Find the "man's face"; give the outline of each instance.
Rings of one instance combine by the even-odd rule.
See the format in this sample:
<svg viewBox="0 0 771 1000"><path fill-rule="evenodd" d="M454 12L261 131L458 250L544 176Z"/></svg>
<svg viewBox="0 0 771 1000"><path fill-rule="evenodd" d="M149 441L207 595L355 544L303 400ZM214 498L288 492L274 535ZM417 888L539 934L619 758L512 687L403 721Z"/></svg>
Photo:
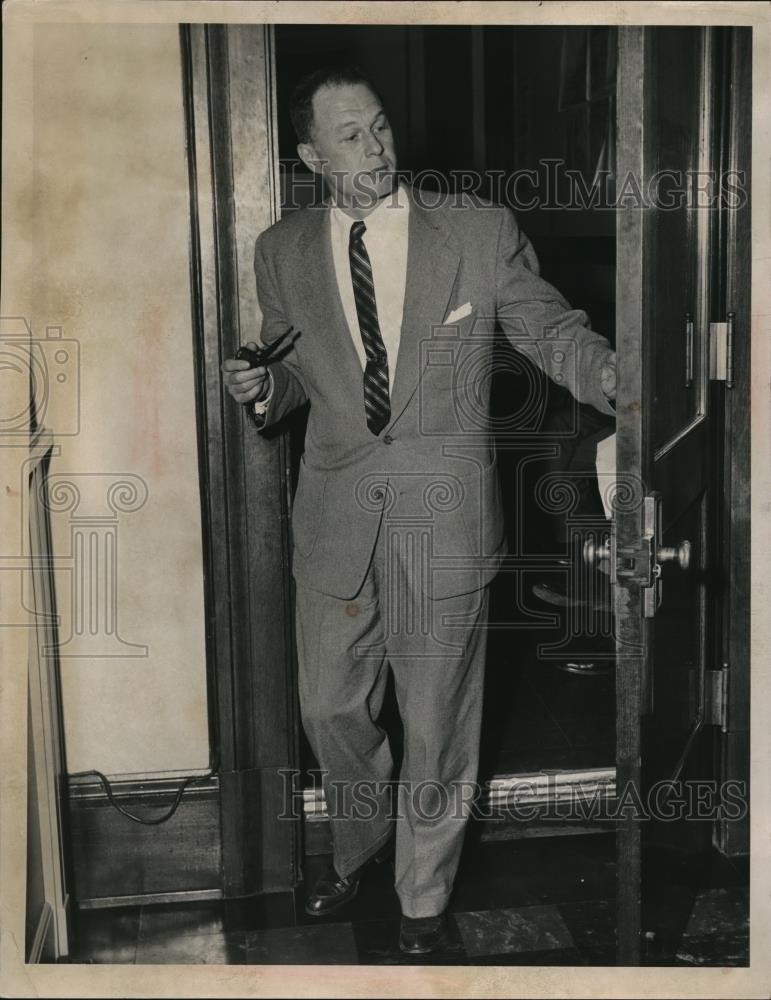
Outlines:
<svg viewBox="0 0 771 1000"><path fill-rule="evenodd" d="M343 84L321 87L313 97L314 120L311 143L298 146L299 154L308 167L316 172L321 172L327 186L340 206L358 210L356 214L365 214L375 206L378 200L388 195L393 188L396 156L391 129L379 100L365 84Z"/></svg>

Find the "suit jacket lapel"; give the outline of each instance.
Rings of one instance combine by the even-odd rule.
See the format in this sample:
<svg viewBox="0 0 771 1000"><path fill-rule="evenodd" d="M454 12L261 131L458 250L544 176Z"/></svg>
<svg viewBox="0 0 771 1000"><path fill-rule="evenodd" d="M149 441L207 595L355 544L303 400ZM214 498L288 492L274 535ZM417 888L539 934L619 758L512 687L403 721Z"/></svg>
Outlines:
<svg viewBox="0 0 771 1000"><path fill-rule="evenodd" d="M407 275L400 343L391 396L391 422L395 421L407 404L417 388L425 364L426 352L422 344L432 337L432 328L442 323L460 262L460 254L449 241L448 234L434 223L431 213L417 203L414 193L409 189L411 203L409 223Z"/></svg>
<svg viewBox="0 0 771 1000"><path fill-rule="evenodd" d="M318 325L324 336L328 338L327 351L332 360L332 366L349 391L352 377L355 384L361 384L362 370L343 308L338 286L331 247L329 206L315 206L307 211L308 227L298 257L298 286L304 299L303 305L309 314L318 318Z"/></svg>

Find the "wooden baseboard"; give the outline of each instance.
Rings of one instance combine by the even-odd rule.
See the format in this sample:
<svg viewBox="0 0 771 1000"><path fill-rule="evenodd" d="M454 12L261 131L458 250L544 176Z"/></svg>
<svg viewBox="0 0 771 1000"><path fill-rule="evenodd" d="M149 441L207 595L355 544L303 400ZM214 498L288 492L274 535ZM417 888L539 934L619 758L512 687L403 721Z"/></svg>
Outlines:
<svg viewBox="0 0 771 1000"><path fill-rule="evenodd" d="M125 895L117 897L104 897L82 900L79 905L80 910L88 910L107 909L120 906L134 906L179 903L204 902L223 899L223 893L221 889L206 889L185 891L143 894L139 895Z"/></svg>
<svg viewBox="0 0 771 1000"><path fill-rule="evenodd" d="M124 816L111 805L100 782L82 779L70 782L69 803L74 897L80 907L124 905L141 898L183 894L221 892L222 885L219 782L216 776L188 787L175 814L166 822L155 825L139 824ZM130 812L150 818L163 813L173 802L178 782L167 779L113 782L113 796Z"/></svg>

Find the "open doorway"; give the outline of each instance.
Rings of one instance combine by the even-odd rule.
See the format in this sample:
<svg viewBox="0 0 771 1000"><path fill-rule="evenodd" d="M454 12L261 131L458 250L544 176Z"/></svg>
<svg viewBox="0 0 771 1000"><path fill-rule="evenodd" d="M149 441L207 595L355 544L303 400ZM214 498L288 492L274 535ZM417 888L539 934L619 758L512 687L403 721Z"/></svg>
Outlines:
<svg viewBox="0 0 771 1000"><path fill-rule="evenodd" d="M301 25L275 27L278 133L283 216L320 196L320 189L297 157L287 97L301 76L327 64L358 64L378 86L396 138L400 167L420 190L469 191L514 209L539 258L542 274L613 343L615 307L615 214L605 196L613 177L615 74L615 28L338 26ZM609 592L604 575L591 571L588 602L573 603L572 596L588 592L581 550L588 537L602 539L608 523L595 467L597 443L613 434L614 420L576 402L567 390L553 383L501 336L493 393L497 456L507 522L509 556L492 589L480 780L487 783L489 802L502 804L531 786L535 821L505 824L508 837L565 832L565 824L600 829L568 817L564 822L539 822L566 784L580 783L586 794L612 794L615 769L615 680ZM303 735L300 762L305 784L306 852L324 851L329 845L315 760ZM401 727L392 690L381 716L399 763ZM303 448L304 414L293 417L290 451L294 478ZM539 782L521 780L534 775L547 776Z"/></svg>
<svg viewBox="0 0 771 1000"><path fill-rule="evenodd" d="M655 219L661 249L644 259L643 213L619 211L617 244L612 211L594 203L569 211L556 191L528 205L533 182L515 193L514 205L539 254L543 272L611 338L616 270L619 354L625 361L618 406L619 476L632 470L651 490L666 489L659 543L627 509L615 597L616 619L641 639L637 650L620 649L615 673L586 670L601 647L567 648L575 620L534 593L549 569L560 573L558 535L545 523L556 514L564 543L573 529L601 552L604 500L596 492L578 525L570 490L538 494L554 436L547 421L561 411L558 390L544 383L521 355L501 354L494 415L507 423L496 442L513 553L495 585L482 776L506 795L505 778L539 771L570 778L618 773L618 787L644 788L663 775L709 776L711 745L722 741L728 775L739 770L749 734L739 726L747 713L748 615L747 450L748 393L724 390L749 384L749 215L719 216L713 241L702 222L697 252L690 233L670 235L685 211ZM299 815L286 813L286 775L305 768L307 818L324 815L311 783L314 762L300 742L292 654L288 488L302 449L302 424L270 438L256 434L247 413L224 402L218 363L254 332L253 238L276 220L280 206L274 120L274 28L194 24L182 31L191 197L195 349L205 505L212 601L210 670L222 739L216 789L222 841L198 816L182 825L222 861L202 899L217 902L213 919L238 914L236 931L223 930L219 961L273 964L300 961L393 963L400 914L389 873L374 874L351 910L329 925L303 913L300 884L313 882L313 859L299 857ZM641 836L650 826L631 811L616 822L617 864L612 836L533 837L559 828L544 817L504 830L502 839L530 835L527 843L471 845L472 861L457 884L452 909L464 943L448 956L453 962L539 964L680 963L681 936L690 964L714 962L736 943L724 929L744 934L728 964L739 964L746 953L746 877L725 859L711 870L693 848L697 836L720 834L740 854L748 824L667 823L672 834L688 833L655 871ZM439 170L485 169L493 198L495 163L535 173L559 158L576 169L588 197L595 175L612 172L612 47L600 29L437 30L311 28L303 36L280 28L280 90L336 46L342 57L389 67L380 83L396 99L395 124L402 132L403 164L423 172L426 185L446 183ZM625 27L618 31L619 178L630 164L648 175L667 140L679 163L698 151L709 166L704 128L715 129L715 156L740 166L749 162L749 31ZM182 929L183 943L162 941L163 961L214 956L211 911L202 935L174 910L154 927ZM705 284L696 314L667 307L664 287L690 298L678 254ZM667 413L677 434L661 448L649 433L655 414ZM721 471L704 459L714 431L724 449L731 508ZM137 913L131 954L141 961L150 925ZM306 846L321 852L322 821L304 823ZM714 671L715 631L726 631L724 670ZM200 880L202 854L182 853L188 877ZM734 548L705 531L714 512ZM729 324L710 320L725 309L735 327L735 355L729 355ZM683 534L693 539L693 573L685 575ZM708 268L727 268L715 281L715 308L710 310ZM709 347L722 343L726 355L712 373ZM678 564L659 580L656 559ZM284 121L281 153L294 154ZM731 914L722 924L714 918L718 903ZM585 615L583 624L602 625L602 616ZM651 325L652 304L667 314ZM398 718L384 720L398 741ZM609 711L615 686L619 722ZM694 86L696 56L705 78ZM713 944L701 949L707 924Z"/></svg>

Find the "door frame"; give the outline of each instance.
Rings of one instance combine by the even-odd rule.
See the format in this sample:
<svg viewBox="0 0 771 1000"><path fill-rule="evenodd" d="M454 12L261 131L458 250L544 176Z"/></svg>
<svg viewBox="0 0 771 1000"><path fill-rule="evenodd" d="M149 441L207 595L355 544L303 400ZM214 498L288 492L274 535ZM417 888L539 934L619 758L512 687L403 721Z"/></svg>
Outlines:
<svg viewBox="0 0 771 1000"><path fill-rule="evenodd" d="M293 890L300 879L300 814L288 809L286 773L296 768L299 754L290 565L289 492L289 446L286 434L261 435L224 389L220 366L245 341L258 339L259 313L253 269L254 240L278 218L280 206L276 132L274 36L272 25L180 25L190 204L190 244L193 336L205 587L207 666L215 770L219 780L223 896L227 898Z"/></svg>
<svg viewBox="0 0 771 1000"><path fill-rule="evenodd" d="M724 295L713 306L721 312L712 318L721 321L728 310L736 313L732 360L735 387L722 390L724 435L721 449L726 502L721 533L721 564L726 570L726 599L723 606L721 660L714 666L727 670L726 715L716 734L720 781L749 781L750 768L751 592L751 407L748 402L750 389L752 249L751 242L751 209L749 196L742 206L726 213L725 236L727 247ZM752 28L729 28L726 47L730 54L730 71L724 87L728 95L727 138L729 171L745 171L745 189L749 193L751 185L752 121ZM749 855L750 824L748 814L737 822L718 821L714 833L714 844L727 855Z"/></svg>
<svg viewBox="0 0 771 1000"><path fill-rule="evenodd" d="M61 453L50 430L37 426L33 432L22 480L27 493L28 504L25 547L29 553L30 571L26 577L26 606L34 610L34 626L30 631L27 696L27 732L28 820L34 817L36 824L27 824L27 862L28 866L27 907L40 905L34 935L26 942L25 959L29 964L57 960L68 955L72 920L72 869L69 852L70 834L66 804L67 772L62 703L56 595L54 576L48 477L51 458ZM36 857L29 845L29 838L37 839L38 879L29 880L30 859ZM31 887L41 893L36 900L30 893Z"/></svg>

